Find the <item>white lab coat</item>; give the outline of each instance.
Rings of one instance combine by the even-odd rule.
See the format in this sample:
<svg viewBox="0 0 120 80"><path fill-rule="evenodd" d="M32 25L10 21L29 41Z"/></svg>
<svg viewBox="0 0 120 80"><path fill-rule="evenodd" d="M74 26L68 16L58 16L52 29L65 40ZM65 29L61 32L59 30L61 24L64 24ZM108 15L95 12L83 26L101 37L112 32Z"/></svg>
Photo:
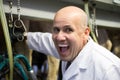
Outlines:
<svg viewBox="0 0 120 80"><path fill-rule="evenodd" d="M120 59L117 57L112 53L106 49L102 47L97 44L90 38L87 43L79 54L72 63L67 70L65 70L66 64L68 62L62 61L62 69L63 79L61 80L120 80ZM48 33L43 34L38 32L39 33L28 33L28 39L27 41L29 48L39 51L43 53L47 53L45 54L50 55L57 57L55 58L59 58L59 56L54 44L52 40L52 35Z"/></svg>

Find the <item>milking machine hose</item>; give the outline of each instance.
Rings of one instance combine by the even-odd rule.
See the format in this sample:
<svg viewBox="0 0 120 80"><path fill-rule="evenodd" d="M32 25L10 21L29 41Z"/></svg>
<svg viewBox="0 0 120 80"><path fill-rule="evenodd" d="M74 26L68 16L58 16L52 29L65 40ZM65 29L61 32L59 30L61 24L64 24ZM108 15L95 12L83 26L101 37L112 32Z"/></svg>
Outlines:
<svg viewBox="0 0 120 80"><path fill-rule="evenodd" d="M7 65L8 61L8 59L3 60L5 61L0 62L0 70L1 70ZM0 57L2 57L1 55Z"/></svg>
<svg viewBox="0 0 120 80"><path fill-rule="evenodd" d="M21 54L19 54L15 56L14 59L15 62L20 59L21 60L22 60L25 65L28 72L29 72L29 76L31 80L37 80L37 78L34 73L29 63L29 62L25 56ZM22 75L26 78L26 75L25 77L26 74ZM23 70L22 72L24 73ZM22 68L21 67L21 69L22 69Z"/></svg>
<svg viewBox="0 0 120 80"><path fill-rule="evenodd" d="M28 78L21 64L17 61L15 61L14 65L20 72L24 80L28 80Z"/></svg>
<svg viewBox="0 0 120 80"><path fill-rule="evenodd" d="M14 56L14 65L20 72L24 80L28 80L27 74L25 72L23 66L18 62L21 61L24 63L24 64L28 72L29 76L31 80L37 80L37 78L33 72L33 71L27 59L24 55L20 54L18 54ZM4 58L0 55L1 62L0 63L1 67L0 65L0 70L1 70L7 65L9 60L7 59L9 58L2 59ZM4 74L5 74L4 72L1 76ZM6 72L6 71L5 70L5 72ZM7 70L7 72L8 72L8 71Z"/></svg>
<svg viewBox="0 0 120 80"><path fill-rule="evenodd" d="M10 37L9 31L6 18L3 5L3 0L0 0L0 19L2 26L4 34L6 45L7 49L8 59L6 59L1 63L0 64L1 65L0 69L2 69L9 61L9 69L10 71L9 80L13 80L13 62L15 61L15 62L14 66L15 65L20 69L21 73L23 73L24 78L25 76L25 80L27 80L26 75L22 69L21 63L20 65L16 60L20 58L21 59L24 61L25 65L26 66L28 71L29 71L29 74L32 79L33 80L37 80L36 76L35 76L31 67L30 66L28 61L25 56L21 55L18 55L14 57L14 61L13 60L13 54L11 42Z"/></svg>
<svg viewBox="0 0 120 80"><path fill-rule="evenodd" d="M12 48L11 43L10 36L8 28L7 21L5 15L3 4L3 0L0 0L0 18L3 30L6 44L8 55L9 61L9 65L10 71L9 80L13 80L13 59Z"/></svg>

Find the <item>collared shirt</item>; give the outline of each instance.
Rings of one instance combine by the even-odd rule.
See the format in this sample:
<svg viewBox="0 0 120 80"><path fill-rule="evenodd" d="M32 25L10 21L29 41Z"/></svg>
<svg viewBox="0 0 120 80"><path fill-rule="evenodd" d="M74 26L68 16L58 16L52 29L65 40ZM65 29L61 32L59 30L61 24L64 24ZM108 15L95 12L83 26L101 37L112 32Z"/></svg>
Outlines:
<svg viewBox="0 0 120 80"><path fill-rule="evenodd" d="M88 42L84 47L79 54L71 64L66 71L65 69L67 62L63 61L62 62L62 69L63 79L61 80L120 80L120 59L117 57L112 53L103 47L97 44L90 38L89 38ZM28 39L27 41L29 48L33 49L46 54L49 55L56 56L54 57L59 58L59 56L52 39L52 35L49 33L43 33L37 32L39 33L28 33Z"/></svg>

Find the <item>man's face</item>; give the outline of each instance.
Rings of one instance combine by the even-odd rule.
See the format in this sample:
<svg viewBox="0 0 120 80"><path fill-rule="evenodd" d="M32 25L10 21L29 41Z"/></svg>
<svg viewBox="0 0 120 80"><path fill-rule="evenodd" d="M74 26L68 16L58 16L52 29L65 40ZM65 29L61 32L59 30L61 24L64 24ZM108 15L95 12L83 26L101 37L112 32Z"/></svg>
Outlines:
<svg viewBox="0 0 120 80"><path fill-rule="evenodd" d="M59 53L61 60L67 61L71 61L74 60L74 59L78 54L81 50L85 44L85 35L86 37L85 32L85 30L80 29L80 25L76 24L78 23L74 21L76 20L69 20L69 18L65 19L66 18L59 18L61 19L56 19L54 20L53 29L53 35L52 37L56 47Z"/></svg>

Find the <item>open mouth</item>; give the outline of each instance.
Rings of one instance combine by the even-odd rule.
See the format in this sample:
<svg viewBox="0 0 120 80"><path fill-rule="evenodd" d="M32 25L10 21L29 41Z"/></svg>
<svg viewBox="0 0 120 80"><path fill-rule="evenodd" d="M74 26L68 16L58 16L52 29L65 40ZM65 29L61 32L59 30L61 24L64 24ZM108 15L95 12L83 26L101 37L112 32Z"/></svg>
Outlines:
<svg viewBox="0 0 120 80"><path fill-rule="evenodd" d="M69 48L69 46L65 44L60 44L58 45L59 49L59 50L62 54L66 52Z"/></svg>

